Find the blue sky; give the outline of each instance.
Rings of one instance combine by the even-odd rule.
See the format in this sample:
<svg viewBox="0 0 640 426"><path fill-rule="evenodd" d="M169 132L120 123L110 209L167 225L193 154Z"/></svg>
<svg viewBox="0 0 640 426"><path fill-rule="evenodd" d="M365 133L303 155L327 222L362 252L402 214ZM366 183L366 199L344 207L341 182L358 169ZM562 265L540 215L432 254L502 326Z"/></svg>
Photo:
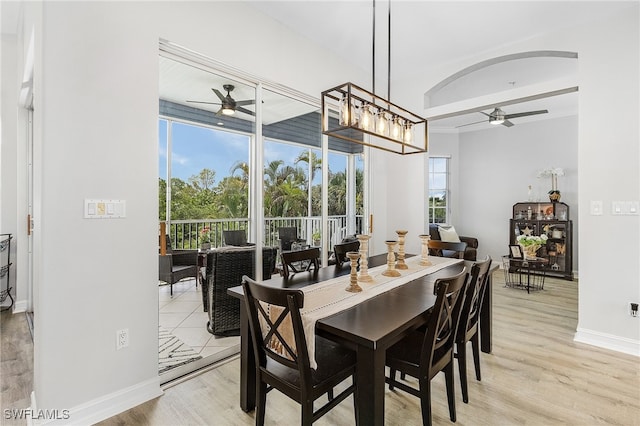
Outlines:
<svg viewBox="0 0 640 426"><path fill-rule="evenodd" d="M234 165L239 161L249 162L249 136L179 123L174 123L172 130L172 176L186 181L206 167L216 171L216 184L229 174ZM293 165L295 159L304 148L299 146L273 142L266 142L264 158L265 165L274 160L282 160L287 164ZM159 119L159 177L166 177L166 168L167 154L166 149L167 127L167 121ZM329 153L329 167L334 172L346 169L346 157L342 155ZM321 178L319 174L314 178L314 183L320 183ZM301 163L303 168L307 164Z"/></svg>

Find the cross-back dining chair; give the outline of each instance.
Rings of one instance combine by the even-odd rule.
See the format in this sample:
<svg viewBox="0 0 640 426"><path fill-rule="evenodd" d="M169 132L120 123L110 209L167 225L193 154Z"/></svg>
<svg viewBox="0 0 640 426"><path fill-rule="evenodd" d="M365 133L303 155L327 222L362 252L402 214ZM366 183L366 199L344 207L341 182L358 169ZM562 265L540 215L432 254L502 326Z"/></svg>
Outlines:
<svg viewBox="0 0 640 426"><path fill-rule="evenodd" d="M432 425L431 412L431 381L441 370L445 375L445 379L450 418L452 422L456 421L454 382L454 364L453 360L455 337L465 293L467 271L465 267L462 272L452 277L437 279L434 285L437 297L436 302L430 314L425 330L419 329L413 332L387 350L386 355L386 364L390 369L390 373L386 380L390 390L398 388L420 398L421 404L423 425ZM396 371L400 372L418 379L419 387L417 389L401 381L396 380Z"/></svg>
<svg viewBox="0 0 640 426"><path fill-rule="evenodd" d="M281 253L282 267L282 274L286 279L290 273L297 273L313 270L317 271L319 267L320 250L316 247L311 248L295 251L283 252Z"/></svg>
<svg viewBox="0 0 640 426"><path fill-rule="evenodd" d="M304 303L304 294L301 290L272 288L260 284L244 275L242 284L244 292L256 363L256 424L262 426L265 420L267 392L273 389L278 390L301 405L301 425L310 425L345 399L355 392L356 353L320 336L315 336L315 360L318 368L312 370L300 313ZM334 397L333 388L351 376L352 383L338 395ZM313 409L314 401L327 393L329 401L317 410Z"/></svg>
<svg viewBox="0 0 640 426"><path fill-rule="evenodd" d="M478 323L483 299L489 277L489 270L491 263L491 259L488 255L485 260L473 264L471 269L469 281L467 288L456 337L456 352L455 357L458 358L459 373L461 382L461 389L464 403L468 403L468 389L466 367L466 347L468 342L471 341L476 375L476 380L481 381Z"/></svg>
<svg viewBox="0 0 640 426"><path fill-rule="evenodd" d="M356 240L356 241L343 242L338 244L334 244L334 256L337 267L341 267L344 262L349 261L346 255L347 252L354 251L358 251L360 247L360 242Z"/></svg>
<svg viewBox="0 0 640 426"><path fill-rule="evenodd" d="M448 242L437 240L429 240L428 244L429 254L435 256L445 256L445 251L454 252L458 253L456 257L460 259L464 259L464 256L467 245L465 242Z"/></svg>

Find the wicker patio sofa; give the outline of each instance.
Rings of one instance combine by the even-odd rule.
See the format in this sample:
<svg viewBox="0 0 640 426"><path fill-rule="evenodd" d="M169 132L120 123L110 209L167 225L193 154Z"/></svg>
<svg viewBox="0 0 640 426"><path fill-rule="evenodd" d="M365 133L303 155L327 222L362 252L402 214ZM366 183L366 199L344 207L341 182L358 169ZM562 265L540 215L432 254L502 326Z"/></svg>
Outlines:
<svg viewBox="0 0 640 426"><path fill-rule="evenodd" d="M241 285L243 274L254 278L255 253L256 249L253 245L244 247L222 247L211 250L207 253L206 270L205 280L202 286L204 309L208 312L209 320L206 327L211 334L224 336L239 335L240 323L240 307L239 300L227 295L227 288ZM263 279L269 279L275 268L277 247L264 247L262 255L263 259Z"/></svg>

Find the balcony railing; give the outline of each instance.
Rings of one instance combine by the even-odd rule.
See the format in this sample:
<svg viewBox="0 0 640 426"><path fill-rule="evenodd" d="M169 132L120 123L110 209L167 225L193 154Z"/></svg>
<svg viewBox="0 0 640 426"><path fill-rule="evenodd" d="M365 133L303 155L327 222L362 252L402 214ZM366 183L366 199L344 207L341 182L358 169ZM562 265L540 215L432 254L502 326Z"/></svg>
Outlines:
<svg viewBox="0 0 640 426"><path fill-rule="evenodd" d="M249 218L235 218L233 219L209 219L187 220L173 220L168 228L168 232L171 238L173 248L180 249L195 249L200 247L202 243L201 233L203 229L208 228L211 240L211 247L219 247L223 245L223 230L246 230L249 241L253 241L249 233ZM264 246L278 246L278 227L297 227L299 238L305 239L309 245L313 245L313 233L321 230L321 217L316 216L312 217L287 217L265 218L264 223ZM329 243L329 250L332 250L334 244L341 242L347 234L347 215L329 216L328 221ZM356 218L356 225L355 234L363 232L363 216L359 214Z"/></svg>

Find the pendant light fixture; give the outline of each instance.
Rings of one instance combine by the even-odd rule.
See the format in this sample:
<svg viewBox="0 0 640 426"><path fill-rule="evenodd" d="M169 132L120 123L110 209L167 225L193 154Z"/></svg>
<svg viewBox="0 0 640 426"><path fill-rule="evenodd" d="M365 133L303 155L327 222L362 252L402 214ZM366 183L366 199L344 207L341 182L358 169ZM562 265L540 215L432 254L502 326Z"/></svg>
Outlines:
<svg viewBox="0 0 640 426"><path fill-rule="evenodd" d="M403 155L426 152L428 147L427 120L405 109L394 104L390 100L391 60L391 0L388 4L388 87L387 100L375 94L375 24L376 18L375 5L377 1L373 0L373 23L372 84L373 90L370 92L350 82L329 89L321 93L323 134L367 146Z"/></svg>

